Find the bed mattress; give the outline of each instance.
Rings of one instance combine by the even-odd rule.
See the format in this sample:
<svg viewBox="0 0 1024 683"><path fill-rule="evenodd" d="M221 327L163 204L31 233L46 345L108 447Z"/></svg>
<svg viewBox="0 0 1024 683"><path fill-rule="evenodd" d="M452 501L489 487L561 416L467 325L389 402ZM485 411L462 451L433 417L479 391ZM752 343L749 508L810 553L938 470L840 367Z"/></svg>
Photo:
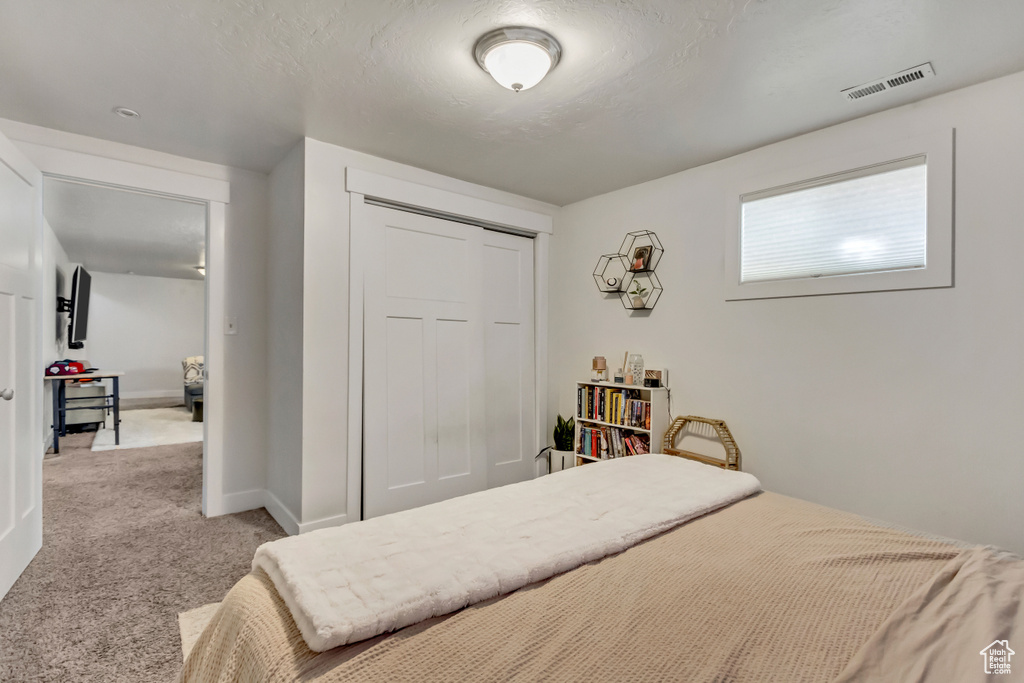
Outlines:
<svg viewBox="0 0 1024 683"><path fill-rule="evenodd" d="M966 551L951 544L883 527L851 514L766 492L687 523L621 552L511 593L391 633L321 653L310 651L268 576L256 570L236 584L190 654L179 679L184 682L357 681L723 681L834 681L840 674L857 681L857 667L892 668L882 658L887 652L863 653L885 628L899 628L900 608L924 602L979 551ZM982 673L979 651L988 641L965 653Z"/></svg>

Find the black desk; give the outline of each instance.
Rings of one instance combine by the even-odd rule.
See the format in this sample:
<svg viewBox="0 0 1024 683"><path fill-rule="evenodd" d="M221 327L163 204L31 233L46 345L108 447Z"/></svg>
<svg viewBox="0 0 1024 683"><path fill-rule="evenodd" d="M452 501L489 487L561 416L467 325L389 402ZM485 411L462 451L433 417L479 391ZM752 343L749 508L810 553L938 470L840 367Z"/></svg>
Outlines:
<svg viewBox="0 0 1024 683"><path fill-rule="evenodd" d="M98 372L67 375L44 376L46 380L53 381L53 445L54 453L59 453L59 437L66 436L66 415L69 410L112 410L115 436L115 445L119 445L119 378L125 372L116 371ZM112 379L112 393L101 396L93 396L81 400L95 400L99 398L103 399L103 405L93 406L68 406L65 388L65 380L81 380L84 379L92 380L107 379Z"/></svg>

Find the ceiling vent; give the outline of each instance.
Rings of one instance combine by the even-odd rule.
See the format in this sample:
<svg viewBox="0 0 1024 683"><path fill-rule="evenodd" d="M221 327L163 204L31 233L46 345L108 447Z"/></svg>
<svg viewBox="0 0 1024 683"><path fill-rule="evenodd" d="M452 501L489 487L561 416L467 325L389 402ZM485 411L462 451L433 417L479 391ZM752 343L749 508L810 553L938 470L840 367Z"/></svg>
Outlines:
<svg viewBox="0 0 1024 683"><path fill-rule="evenodd" d="M879 94L896 88L934 77L934 72L929 62L896 73L874 81L849 88L841 91L841 95L848 101L854 101Z"/></svg>

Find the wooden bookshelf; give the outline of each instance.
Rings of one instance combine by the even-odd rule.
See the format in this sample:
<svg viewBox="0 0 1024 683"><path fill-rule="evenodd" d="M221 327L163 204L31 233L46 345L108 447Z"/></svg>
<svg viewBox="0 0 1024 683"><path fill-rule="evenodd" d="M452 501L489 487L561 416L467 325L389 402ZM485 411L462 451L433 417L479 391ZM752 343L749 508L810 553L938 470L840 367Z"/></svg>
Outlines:
<svg viewBox="0 0 1024 683"><path fill-rule="evenodd" d="M577 401L575 421L575 449L578 465L618 457L624 457L640 452L660 452L662 440L669 423L668 389L646 387L608 382L577 381Z"/></svg>

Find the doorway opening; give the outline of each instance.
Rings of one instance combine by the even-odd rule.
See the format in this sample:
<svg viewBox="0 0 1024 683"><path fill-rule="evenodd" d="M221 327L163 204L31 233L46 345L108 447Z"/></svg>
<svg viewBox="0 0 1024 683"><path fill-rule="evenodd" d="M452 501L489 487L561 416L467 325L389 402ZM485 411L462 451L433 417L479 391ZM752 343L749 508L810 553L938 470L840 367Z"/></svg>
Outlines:
<svg viewBox="0 0 1024 683"><path fill-rule="evenodd" d="M96 431L91 451L146 447L202 441L203 377L205 350L205 270L207 203L69 178L46 176L43 183L43 213L48 229L47 267L55 272L56 296L69 303L58 310L53 353L96 370L95 375L121 372L116 400L120 411L95 409L105 403L98 396L111 395L113 378L72 380L62 387L66 409L60 423L61 436L68 432Z"/></svg>
<svg viewBox="0 0 1024 683"><path fill-rule="evenodd" d="M46 365L55 360L72 359L99 370L96 374L123 373L116 379L77 382L65 385L58 401L44 396L45 421L55 429L53 445L69 431L96 430L89 450L97 451L201 442L203 457L202 512L208 516L218 514L222 449L222 412L216 404L219 393L216 381L223 358L223 344L211 339L211 315L224 307L223 249L225 202L178 193L172 182L165 191L151 187L135 187L94 178L43 172L44 267L44 301L71 300L76 276L90 279L87 331L81 349L69 343L69 313L51 315L53 331L44 329L42 351ZM119 409L88 409L90 404L103 405L103 398L90 399L90 394L109 397L105 403L119 402ZM74 406L84 410L65 410L63 418L53 419L54 409Z"/></svg>

